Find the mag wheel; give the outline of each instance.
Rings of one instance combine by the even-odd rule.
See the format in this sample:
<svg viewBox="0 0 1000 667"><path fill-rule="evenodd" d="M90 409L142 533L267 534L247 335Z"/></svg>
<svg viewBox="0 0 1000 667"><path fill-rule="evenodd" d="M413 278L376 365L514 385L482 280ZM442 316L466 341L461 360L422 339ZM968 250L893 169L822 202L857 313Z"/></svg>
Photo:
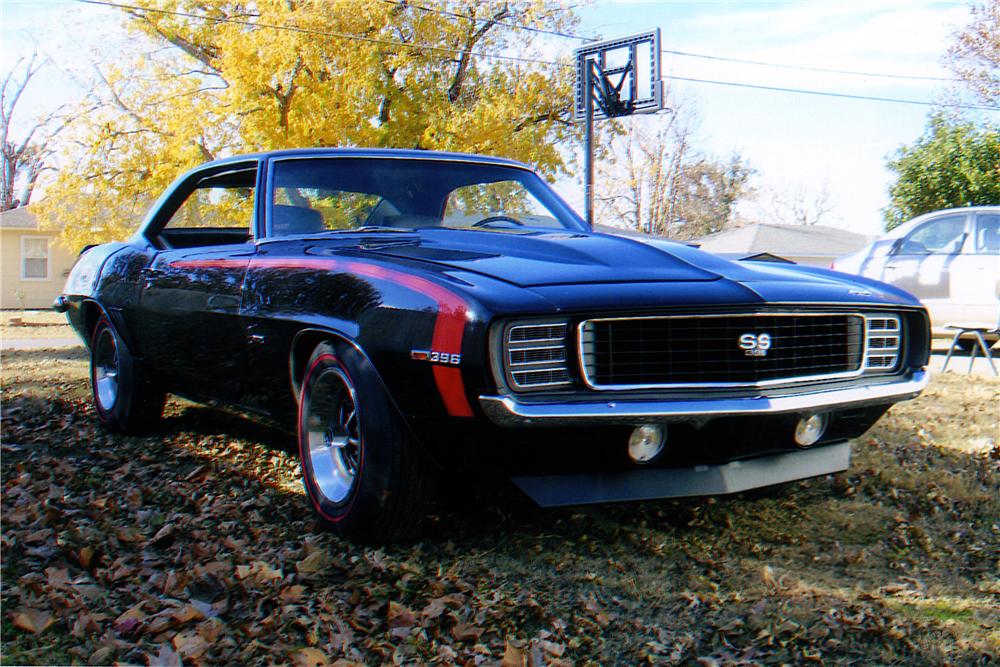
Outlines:
<svg viewBox="0 0 1000 667"><path fill-rule="evenodd" d="M91 376L93 401L100 423L111 432L134 433L149 430L162 416L166 394L147 380L136 366L129 351L107 318L102 316L95 326L91 340Z"/></svg>
<svg viewBox="0 0 1000 667"><path fill-rule="evenodd" d="M336 365L326 365L315 377L310 393L303 400L303 425L308 457L308 464L314 483L315 492L323 504L340 504L346 501L353 491L361 464L361 436L355 390L348 376Z"/></svg>
<svg viewBox="0 0 1000 667"><path fill-rule="evenodd" d="M299 402L298 437L304 487L316 513L323 522L352 541L364 543L385 543L404 540L415 534L423 517L428 483L428 469L423 454L374 371L356 351L324 343L317 347L306 366Z"/></svg>
<svg viewBox="0 0 1000 667"><path fill-rule="evenodd" d="M109 326L99 326L94 337L92 356L92 366L94 401L99 413L107 415L113 413L118 397L119 373L120 362L116 337Z"/></svg>

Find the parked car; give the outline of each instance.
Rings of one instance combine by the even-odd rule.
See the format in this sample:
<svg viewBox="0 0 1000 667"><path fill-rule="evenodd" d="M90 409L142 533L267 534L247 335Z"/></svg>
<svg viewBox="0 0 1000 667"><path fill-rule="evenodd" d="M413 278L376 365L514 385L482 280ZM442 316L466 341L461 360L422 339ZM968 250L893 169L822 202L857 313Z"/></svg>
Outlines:
<svg viewBox="0 0 1000 667"><path fill-rule="evenodd" d="M111 431L138 431L159 419L167 392L260 414L297 433L305 490L319 518L353 540L382 543L415 534L433 478L445 482L471 470L505 475L542 506L729 493L837 472L849 467L850 439L866 431L892 403L916 396L927 383L928 325L924 308L905 292L865 278L852 279L828 270L765 262L730 262L677 243L594 233L528 166L498 158L415 151L310 149L273 152L208 163L180 177L155 205L133 239L95 247L81 255L57 304L90 347L94 405L99 421Z"/></svg>
<svg viewBox="0 0 1000 667"><path fill-rule="evenodd" d="M1000 322L1000 206L981 206L937 211L920 216L899 226L858 252L835 261L833 269L880 280L905 290L920 299L929 311L933 336L951 338L955 332L945 328L950 323L975 323L996 328ZM987 342L994 343L998 340L994 337Z"/></svg>

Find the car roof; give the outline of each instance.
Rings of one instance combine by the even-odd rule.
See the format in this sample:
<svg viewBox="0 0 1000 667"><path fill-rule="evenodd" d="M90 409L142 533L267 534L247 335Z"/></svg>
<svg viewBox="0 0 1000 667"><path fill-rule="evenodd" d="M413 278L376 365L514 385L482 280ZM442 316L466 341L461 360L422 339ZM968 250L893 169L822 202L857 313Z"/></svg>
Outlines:
<svg viewBox="0 0 1000 667"><path fill-rule="evenodd" d="M1000 206L992 205L983 205L981 206L971 206L943 209L932 211L919 215L908 220L882 235L879 239L897 238L906 234L915 227L931 218L952 214L963 215L971 213L993 213L1000 214Z"/></svg>
<svg viewBox="0 0 1000 667"><path fill-rule="evenodd" d="M238 155L217 160L199 165L199 169L208 167L219 166L251 160L257 160L281 158L340 157L437 160L454 162L456 161L531 169L529 165L505 158L484 155L413 149L369 148L342 148L321 147L317 148L293 148Z"/></svg>

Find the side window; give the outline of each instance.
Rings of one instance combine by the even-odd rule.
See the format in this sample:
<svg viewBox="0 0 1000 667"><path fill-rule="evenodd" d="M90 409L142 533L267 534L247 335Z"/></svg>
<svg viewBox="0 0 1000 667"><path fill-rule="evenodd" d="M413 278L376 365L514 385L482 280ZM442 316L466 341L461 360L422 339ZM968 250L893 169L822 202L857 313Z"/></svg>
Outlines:
<svg viewBox="0 0 1000 667"><path fill-rule="evenodd" d="M975 252L978 254L993 255L1000 255L1000 214L979 214L976 219L975 240Z"/></svg>
<svg viewBox="0 0 1000 667"><path fill-rule="evenodd" d="M549 210L543 205L518 181L509 180L486 183L478 183L456 188L448 196L444 207L443 224L449 227L467 227L483 220L493 217L513 219L524 225L539 227L557 227L562 228L562 224L555 220Z"/></svg>
<svg viewBox="0 0 1000 667"><path fill-rule="evenodd" d="M161 231L159 235L168 247L189 247L244 243L252 238L256 179L256 168L224 172L203 178L173 213Z"/></svg>
<svg viewBox="0 0 1000 667"><path fill-rule="evenodd" d="M963 214L935 219L921 225L903 239L898 254L954 254L960 252L965 236L965 228L966 218Z"/></svg>

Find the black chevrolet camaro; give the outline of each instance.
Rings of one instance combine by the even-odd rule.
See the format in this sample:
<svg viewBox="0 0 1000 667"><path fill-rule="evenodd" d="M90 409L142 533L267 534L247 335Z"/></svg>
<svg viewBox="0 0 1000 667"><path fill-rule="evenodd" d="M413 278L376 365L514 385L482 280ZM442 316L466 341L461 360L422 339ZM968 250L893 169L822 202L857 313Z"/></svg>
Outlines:
<svg viewBox="0 0 1000 667"><path fill-rule="evenodd" d="M208 163L180 177L153 207L133 239L89 248L78 260L57 303L90 347L94 405L100 422L114 432L148 429L162 414L166 393L233 407L276 421L297 433L305 490L319 517L351 540L381 542L411 537L419 526L432 481L474 470L508 478L541 506L732 493L840 471L849 466L850 444L895 402L914 397L925 387L929 337L926 312L912 296L884 284L819 269L766 261L729 261L681 244L595 233L528 166L497 158L417 151L312 149L250 155Z"/></svg>

